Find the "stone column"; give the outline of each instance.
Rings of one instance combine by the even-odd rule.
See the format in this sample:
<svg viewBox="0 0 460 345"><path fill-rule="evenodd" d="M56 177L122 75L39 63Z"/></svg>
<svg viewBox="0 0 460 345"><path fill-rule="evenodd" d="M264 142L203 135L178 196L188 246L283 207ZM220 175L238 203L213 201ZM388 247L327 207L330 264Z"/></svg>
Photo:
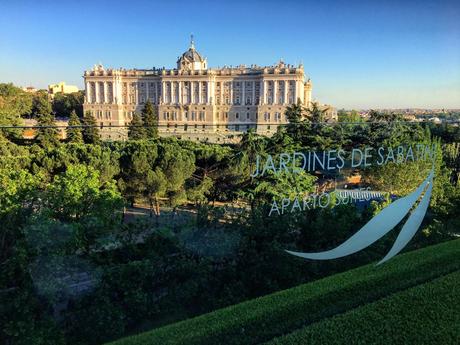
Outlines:
<svg viewBox="0 0 460 345"><path fill-rule="evenodd" d="M96 103L100 103L100 96L99 83L97 80L95 83L95 91L96 95L95 99Z"/></svg>
<svg viewBox="0 0 460 345"><path fill-rule="evenodd" d="M89 81L86 81L86 101L87 103L91 103L91 85Z"/></svg>
<svg viewBox="0 0 460 345"><path fill-rule="evenodd" d="M208 103L210 104L214 104L215 100L215 81L213 80L211 80L207 82L207 93Z"/></svg>
<svg viewBox="0 0 460 345"><path fill-rule="evenodd" d="M284 104L288 104L288 89L289 83L286 79L284 82L284 97L283 102Z"/></svg>
<svg viewBox="0 0 460 345"><path fill-rule="evenodd" d="M241 104L244 105L246 104L245 99L245 82L243 79L242 85L242 89L241 93L242 97L241 95L242 100Z"/></svg>
<svg viewBox="0 0 460 345"><path fill-rule="evenodd" d="M122 102L122 89L121 82L120 82L118 77L115 77L114 84L114 91L116 96L115 101L116 104L121 104Z"/></svg>
<svg viewBox="0 0 460 345"><path fill-rule="evenodd" d="M221 88L220 86L220 105L223 105L224 103L223 97L224 93L223 94L224 87L224 83L222 80L220 83Z"/></svg>
<svg viewBox="0 0 460 345"><path fill-rule="evenodd" d="M198 88L198 99L197 104L201 104L202 102L202 88L201 81L199 81L197 82ZM207 102L208 101L204 102L207 103Z"/></svg>
<svg viewBox="0 0 460 345"><path fill-rule="evenodd" d="M170 103L173 104L175 103L175 83L176 82L172 81L170 83Z"/></svg>
<svg viewBox="0 0 460 345"><path fill-rule="evenodd" d="M262 98L262 104L266 104L267 103L267 99L266 95L267 91L267 81L265 80L263 80L262 91L262 95L261 100Z"/></svg>
<svg viewBox="0 0 460 345"><path fill-rule="evenodd" d="M103 83L103 103L108 103L108 90L107 83L105 80Z"/></svg>
<svg viewBox="0 0 460 345"><path fill-rule="evenodd" d="M256 83L254 80L252 83L252 105L256 105L255 100L255 87Z"/></svg>
<svg viewBox="0 0 460 345"><path fill-rule="evenodd" d="M294 93L293 96L294 104L298 103L297 102L298 92L297 87L298 89L298 84L297 80L295 80L295 84L293 89Z"/></svg>
<svg viewBox="0 0 460 345"><path fill-rule="evenodd" d="M234 84L233 79L230 83L230 104L233 105L234 105L233 96L233 82Z"/></svg>
<svg viewBox="0 0 460 345"><path fill-rule="evenodd" d="M182 101L182 83L180 80L178 83L178 103L180 104L184 103Z"/></svg>
<svg viewBox="0 0 460 345"><path fill-rule="evenodd" d="M276 80L273 80L273 104L277 104L277 84L278 84Z"/></svg>
<svg viewBox="0 0 460 345"><path fill-rule="evenodd" d="M163 103L164 104L166 100L165 93L165 86L166 82L164 81L162 81L161 92L161 103Z"/></svg>
<svg viewBox="0 0 460 345"><path fill-rule="evenodd" d="M146 82L146 101L149 100L149 82Z"/></svg>

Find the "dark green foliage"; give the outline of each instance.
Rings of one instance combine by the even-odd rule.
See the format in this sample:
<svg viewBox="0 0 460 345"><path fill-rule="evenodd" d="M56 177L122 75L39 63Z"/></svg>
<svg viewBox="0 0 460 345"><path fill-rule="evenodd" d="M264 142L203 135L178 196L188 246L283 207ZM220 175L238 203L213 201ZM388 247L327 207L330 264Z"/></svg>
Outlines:
<svg viewBox="0 0 460 345"><path fill-rule="evenodd" d="M95 144L100 142L100 138L98 129L97 124L95 119L92 115L90 111L86 112L83 118L83 139L85 143L90 144Z"/></svg>
<svg viewBox="0 0 460 345"><path fill-rule="evenodd" d="M32 112L33 116L37 117L43 115L49 115L53 114L52 105L50 101L48 93L45 91L39 91L34 95L32 108Z"/></svg>
<svg viewBox="0 0 460 345"><path fill-rule="evenodd" d="M58 137L59 133L54 120L54 115L50 114L44 114L42 115L38 115L37 119L37 123L38 127L37 130L36 139L41 146L45 148L50 148L55 146L60 143Z"/></svg>
<svg viewBox="0 0 460 345"><path fill-rule="evenodd" d="M22 125L21 117L30 114L32 107L32 95L26 92L10 83L0 83L0 125L5 126L18 125ZM21 131L14 129L0 129L0 138L4 136L10 138L19 138L21 134Z"/></svg>
<svg viewBox="0 0 460 345"><path fill-rule="evenodd" d="M185 344L189 345L222 344L254 344L269 340L274 337L294 330L302 325L309 324L381 298L401 290L406 289L460 269L460 264L457 260L460 254L460 239L401 255L381 266L376 267L374 263L287 290L239 304L204 315L110 343L114 345L150 345Z"/></svg>
<svg viewBox="0 0 460 345"><path fill-rule="evenodd" d="M83 137L82 132L81 123L79 119L75 110L72 110L68 124L67 133L67 138L69 142L76 143L83 143Z"/></svg>
<svg viewBox="0 0 460 345"><path fill-rule="evenodd" d="M397 230L368 249L347 258L326 262L304 261L285 254L285 249L314 251L328 249L344 241L381 208L380 204L361 211L350 205L267 218L271 198L313 190L313 182L324 177L317 173L267 175L262 178L250 178L257 155L279 157L280 153L307 150L351 149L368 145L375 147L432 141L432 132L440 137L445 147L443 159L436 162L436 176L431 205L424 224L407 248L412 249L452 238L459 226L460 190L456 178L458 174L458 129L408 124L391 119L374 123L327 125L314 123L300 104L292 106L287 114L293 122L270 138L248 131L237 145L214 145L157 137L155 108L147 103L142 113L147 139L122 142L100 142L96 120L88 113L83 120L85 144L81 143L77 132L61 145L52 145L50 140L40 145L28 145L12 136L0 137L0 267L0 291L13 288L21 292L0 303L0 343L60 344L63 340L70 344L96 344L184 319L350 269L382 257L391 245ZM373 300L447 271L458 263L452 255L445 261L443 247L438 247L440 254L424 251L428 259L423 264L419 255L400 256L380 268L371 266L269 297L219 311L213 314L155 331L171 340L211 343L227 344L232 338L244 344L282 334L302 325ZM77 258L98 273L93 287L82 295L71 297L57 285L53 269L29 282L34 269L56 268L59 273L69 258ZM423 171L421 165L392 165L378 170L366 169L366 183L384 188L393 181L403 195L413 189ZM43 120L53 120L45 98L34 104L46 115ZM123 213L123 206L135 203L151 209L152 220L141 207ZM0 111L0 123L16 123ZM52 298L62 297L62 311ZM13 97L8 96L8 107L15 107ZM32 307L17 311L23 303ZM40 284L51 288L43 293ZM77 117L72 115L71 123L78 123ZM312 313L304 312L310 304Z"/></svg>
<svg viewBox="0 0 460 345"><path fill-rule="evenodd" d="M460 277L460 271L455 272L432 281L389 296L373 303L365 305L341 315L323 320L286 336L274 339L265 345L329 344L350 344L358 341L365 344L457 344L460 338L460 291L459 287Z"/></svg>
<svg viewBox="0 0 460 345"><path fill-rule="evenodd" d="M79 118L83 117L83 109L84 95L84 91L78 91L78 92L67 94L58 93L54 95L52 106L54 113L59 117L70 117L73 111L76 113Z"/></svg>
<svg viewBox="0 0 460 345"><path fill-rule="evenodd" d="M158 138L158 117L152 104L149 100L145 103L145 105L142 111L142 118L145 129L147 139L154 139Z"/></svg>
<svg viewBox="0 0 460 345"><path fill-rule="evenodd" d="M131 140L138 140L145 139L146 137L146 131L144 127L143 121L141 116L136 112L133 116L128 128L128 138Z"/></svg>

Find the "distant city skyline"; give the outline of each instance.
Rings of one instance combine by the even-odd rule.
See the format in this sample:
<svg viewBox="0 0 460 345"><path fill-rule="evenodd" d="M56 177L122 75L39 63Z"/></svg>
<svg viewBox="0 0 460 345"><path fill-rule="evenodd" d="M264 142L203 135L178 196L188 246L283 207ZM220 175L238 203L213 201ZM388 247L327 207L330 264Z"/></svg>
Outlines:
<svg viewBox="0 0 460 345"><path fill-rule="evenodd" d="M134 0L128 3L120 1L40 2L20 0L0 3L0 82L11 82L19 86L34 86L40 89L61 81L83 88L83 72L99 62L108 68L131 68L174 67L178 56L188 47L191 32L195 37L195 44L198 51L208 58L209 67L244 64L270 65L282 59L291 64L303 63L306 75L313 81L313 98L340 108L353 109L386 108L460 108L460 3L456 1L385 1L378 2L346 1L302 2L298 1L206 2L193 3L172 1L161 3Z"/></svg>

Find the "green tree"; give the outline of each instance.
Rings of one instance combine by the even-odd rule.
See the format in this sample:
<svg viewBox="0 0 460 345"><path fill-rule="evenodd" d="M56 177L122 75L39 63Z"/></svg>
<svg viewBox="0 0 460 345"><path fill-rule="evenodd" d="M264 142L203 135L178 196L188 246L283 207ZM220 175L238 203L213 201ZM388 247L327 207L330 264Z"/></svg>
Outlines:
<svg viewBox="0 0 460 345"><path fill-rule="evenodd" d="M158 217L160 214L160 208L159 199L164 196L167 190L168 181L165 175L159 167L154 170L149 170L145 178L145 187L144 191L145 195L149 202L150 210L150 214L152 217L152 209Z"/></svg>
<svg viewBox="0 0 460 345"><path fill-rule="evenodd" d="M325 113L326 113L328 109L327 108L321 109L321 108L317 102L313 102L310 108L307 109L307 115L311 122L316 124L321 123L325 121Z"/></svg>
<svg viewBox="0 0 460 345"><path fill-rule="evenodd" d="M31 94L27 93L11 84L0 83L0 126L22 125L22 119L20 117L30 113L32 109L32 98ZM11 137L18 137L22 134L20 130L10 129L2 129L0 132L0 136Z"/></svg>
<svg viewBox="0 0 460 345"><path fill-rule="evenodd" d="M53 113L52 106L51 102L50 102L48 93L45 91L38 91L34 96L33 102L32 113L37 118L42 115L50 115Z"/></svg>
<svg viewBox="0 0 460 345"><path fill-rule="evenodd" d="M146 138L146 132L144 127L143 126L143 122L141 117L138 113L134 113L132 120L129 125L128 130L128 138L131 140L141 140Z"/></svg>
<svg viewBox="0 0 460 345"><path fill-rule="evenodd" d="M363 122L363 120L362 118L356 110L346 111L342 109L338 111L338 120L339 122L350 123L354 123Z"/></svg>
<svg viewBox="0 0 460 345"><path fill-rule="evenodd" d="M145 177L155 164L155 162L158 156L157 145L153 143L144 141L139 141L135 142L129 142L123 143L120 158L120 178L118 182L120 189L127 200L133 205L136 198L144 196L146 187L145 182Z"/></svg>
<svg viewBox="0 0 460 345"><path fill-rule="evenodd" d="M83 143L83 136L82 132L81 123L79 119L75 110L72 110L68 124L67 133L67 138L69 142L76 143Z"/></svg>
<svg viewBox="0 0 460 345"><path fill-rule="evenodd" d="M12 116L14 118L22 116L30 113L32 109L32 95L15 86L11 83L0 83L0 119L4 119L8 116Z"/></svg>
<svg viewBox="0 0 460 345"><path fill-rule="evenodd" d="M50 148L55 146L59 144L59 131L56 126L54 115L50 114L42 114L37 117L37 125L38 123L37 133L35 139L39 142L42 147L46 148Z"/></svg>
<svg viewBox="0 0 460 345"><path fill-rule="evenodd" d="M145 105L142 111L142 117L145 129L147 139L153 139L158 138L158 118L153 106L151 102L148 100L145 104Z"/></svg>
<svg viewBox="0 0 460 345"><path fill-rule="evenodd" d="M72 112L75 111L79 117L83 117L83 112L84 92L82 91L72 93L68 94L58 93L54 96L52 106L54 113L58 116L66 117L70 117Z"/></svg>
<svg viewBox="0 0 460 345"><path fill-rule="evenodd" d="M286 132L294 141L298 142L302 142L302 137L305 132L305 121L303 121L303 115L304 109L299 99L298 102L287 107L285 111L285 115L289 122L287 126Z"/></svg>
<svg viewBox="0 0 460 345"><path fill-rule="evenodd" d="M91 144L95 144L100 143L100 137L95 118L92 115L90 111L87 111L84 116L83 119L83 126L84 126L82 134L83 134L83 139L85 143Z"/></svg>
<svg viewBox="0 0 460 345"><path fill-rule="evenodd" d="M53 218L63 221L74 221L89 217L97 218L104 223L110 223L113 218L113 214L122 207L122 198L113 180L109 182L101 183L100 177L100 173L92 167L79 164L68 166L65 172L54 177L53 181L47 188L47 193L46 204Z"/></svg>

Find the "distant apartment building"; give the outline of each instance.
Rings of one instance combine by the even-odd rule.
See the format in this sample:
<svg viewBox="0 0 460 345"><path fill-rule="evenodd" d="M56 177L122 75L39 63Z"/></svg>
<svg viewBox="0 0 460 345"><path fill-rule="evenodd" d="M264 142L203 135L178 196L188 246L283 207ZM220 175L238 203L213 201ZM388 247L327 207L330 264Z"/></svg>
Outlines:
<svg viewBox="0 0 460 345"><path fill-rule="evenodd" d="M22 87L21 89L26 92L29 93L35 93L39 90L32 86L28 86L26 87Z"/></svg>
<svg viewBox="0 0 460 345"><path fill-rule="evenodd" d="M192 39L189 49L178 58L176 69L106 69L100 64L84 73L85 91L84 113L90 111L100 126L100 132L103 139L122 140L127 137L127 130L124 126L129 124L135 112L140 112L148 99L153 104L158 115L159 134L163 136L175 136L182 139L206 141L220 143L238 140L238 135L252 128L258 133L268 135L275 133L278 126L288 122L284 114L286 107L300 100L304 106L310 107L312 102L312 82L305 78L303 65L293 66L282 61L272 66L261 67L256 65L218 68L209 68L207 60L196 50ZM334 108L320 105L327 110L327 118L332 119L338 117Z"/></svg>
<svg viewBox="0 0 460 345"><path fill-rule="evenodd" d="M64 82L58 82L60 83L48 85L48 92L51 96L52 98L55 94L60 93L67 94L72 93L80 91L79 90L77 86L70 85L66 85L66 83Z"/></svg>

